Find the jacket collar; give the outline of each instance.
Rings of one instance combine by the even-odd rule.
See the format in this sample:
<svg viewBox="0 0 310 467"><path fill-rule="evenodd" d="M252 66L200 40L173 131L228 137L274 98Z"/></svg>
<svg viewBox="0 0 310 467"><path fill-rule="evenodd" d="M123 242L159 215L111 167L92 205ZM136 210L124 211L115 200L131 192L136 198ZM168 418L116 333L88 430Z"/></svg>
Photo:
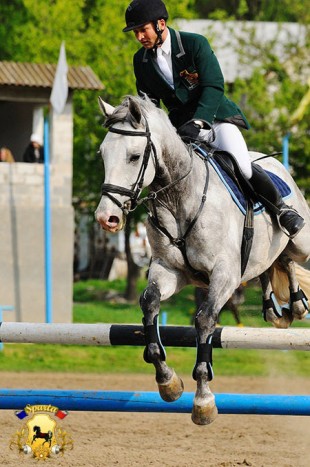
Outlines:
<svg viewBox="0 0 310 467"><path fill-rule="evenodd" d="M179 31L177 31L169 27L169 30L171 38L171 54L172 58L174 56L179 59L180 58L186 54L184 50L184 49ZM153 51L151 50L145 49L142 61L144 62L148 62L149 58L153 56Z"/></svg>
<svg viewBox="0 0 310 467"><path fill-rule="evenodd" d="M176 55L176 58L180 58L185 55L185 51L182 42L180 32L173 29L169 28L168 28L170 32L171 38L171 47L172 55Z"/></svg>

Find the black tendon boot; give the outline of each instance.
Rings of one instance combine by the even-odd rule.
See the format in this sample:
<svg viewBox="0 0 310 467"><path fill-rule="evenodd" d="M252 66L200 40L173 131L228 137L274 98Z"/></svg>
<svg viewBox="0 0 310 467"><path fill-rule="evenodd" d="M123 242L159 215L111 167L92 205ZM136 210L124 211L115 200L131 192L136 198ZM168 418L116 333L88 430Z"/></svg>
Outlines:
<svg viewBox="0 0 310 467"><path fill-rule="evenodd" d="M270 213L275 214L280 227L290 238L294 238L305 225L304 219L299 215L295 209L286 205L277 189L272 182L268 174L258 165L252 162L253 175L249 181L253 188L258 198Z"/></svg>

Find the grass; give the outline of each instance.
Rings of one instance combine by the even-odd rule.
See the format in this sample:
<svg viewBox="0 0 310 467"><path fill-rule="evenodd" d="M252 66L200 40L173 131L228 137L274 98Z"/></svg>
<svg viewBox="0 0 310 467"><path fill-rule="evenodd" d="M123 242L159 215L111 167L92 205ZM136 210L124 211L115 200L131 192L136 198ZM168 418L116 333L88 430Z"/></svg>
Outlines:
<svg viewBox="0 0 310 467"><path fill-rule="evenodd" d="M102 373L106 372L139 373L154 373L153 366L145 364L142 354L144 350L140 347L99 347L83 346L22 344L5 344L3 352L0 352L0 370L5 371L52 371ZM309 376L309 352L289 351L246 350L232 349L228 350L214 349L213 357L215 373L221 375L265 376L271 375ZM74 283L74 322L85 323L103 322L108 323L141 323L141 311L137 303L131 304L120 302L119 296L124 291L125 283L121 280L111 282L95 280ZM167 312L168 324L181 325L190 325L191 316L194 311L194 291L193 287L189 287L162 304L162 310ZM245 326L258 327L270 326L261 319L261 294L260 287L252 286L245 289L246 301L240 308L241 319ZM192 348L169 348L167 349L168 363L180 373L191 374L197 352ZM235 325L231 312L222 313L221 325ZM310 326L309 321L293 323L293 327ZM140 280L138 288L140 294L145 286L145 280Z"/></svg>

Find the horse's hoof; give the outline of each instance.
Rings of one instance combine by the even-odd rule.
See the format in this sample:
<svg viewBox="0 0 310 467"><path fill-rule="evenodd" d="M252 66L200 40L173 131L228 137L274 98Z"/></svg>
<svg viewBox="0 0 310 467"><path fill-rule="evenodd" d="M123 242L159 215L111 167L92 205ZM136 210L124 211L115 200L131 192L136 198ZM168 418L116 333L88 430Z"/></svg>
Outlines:
<svg viewBox="0 0 310 467"><path fill-rule="evenodd" d="M279 318L272 323L275 328L282 329L288 329L290 326L293 320L288 321L288 320L281 318Z"/></svg>
<svg viewBox="0 0 310 467"><path fill-rule="evenodd" d="M183 393L184 389L184 385L182 380L177 375L173 369L173 374L169 381L165 383L158 383L159 392L162 399L167 402L172 402L180 398Z"/></svg>
<svg viewBox="0 0 310 467"><path fill-rule="evenodd" d="M213 395L207 403L201 398L197 399L197 401L195 397L191 418L193 422L197 425L208 425L212 423L216 418L218 414L218 410L215 404L215 399Z"/></svg>
<svg viewBox="0 0 310 467"><path fill-rule="evenodd" d="M274 327L281 329L287 329L291 325L293 321L293 317L290 311L285 308L282 308L282 316L280 317L276 316L272 310L270 313L267 310L266 316L266 320L271 323Z"/></svg>
<svg viewBox="0 0 310 467"><path fill-rule="evenodd" d="M295 320L301 320L305 319L309 312L307 311L309 310L304 310L304 312L300 313L296 314L298 313L294 313L294 315L293 315Z"/></svg>
<svg viewBox="0 0 310 467"><path fill-rule="evenodd" d="M295 303L291 311L293 316L295 320L301 320L305 319L309 311L309 310L304 307L303 303L299 306L298 307Z"/></svg>

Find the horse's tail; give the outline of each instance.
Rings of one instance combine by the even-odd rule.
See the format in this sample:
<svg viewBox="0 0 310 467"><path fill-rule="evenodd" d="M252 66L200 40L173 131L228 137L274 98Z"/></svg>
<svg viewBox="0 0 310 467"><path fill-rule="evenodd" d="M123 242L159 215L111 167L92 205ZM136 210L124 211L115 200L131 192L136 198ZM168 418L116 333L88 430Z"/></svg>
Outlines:
<svg viewBox="0 0 310 467"><path fill-rule="evenodd" d="M288 303L290 298L289 283L287 274L276 262L273 266L271 272L271 282L274 294L275 294L276 298L280 304ZM295 268L297 280L301 289L310 300L310 271L295 263Z"/></svg>

